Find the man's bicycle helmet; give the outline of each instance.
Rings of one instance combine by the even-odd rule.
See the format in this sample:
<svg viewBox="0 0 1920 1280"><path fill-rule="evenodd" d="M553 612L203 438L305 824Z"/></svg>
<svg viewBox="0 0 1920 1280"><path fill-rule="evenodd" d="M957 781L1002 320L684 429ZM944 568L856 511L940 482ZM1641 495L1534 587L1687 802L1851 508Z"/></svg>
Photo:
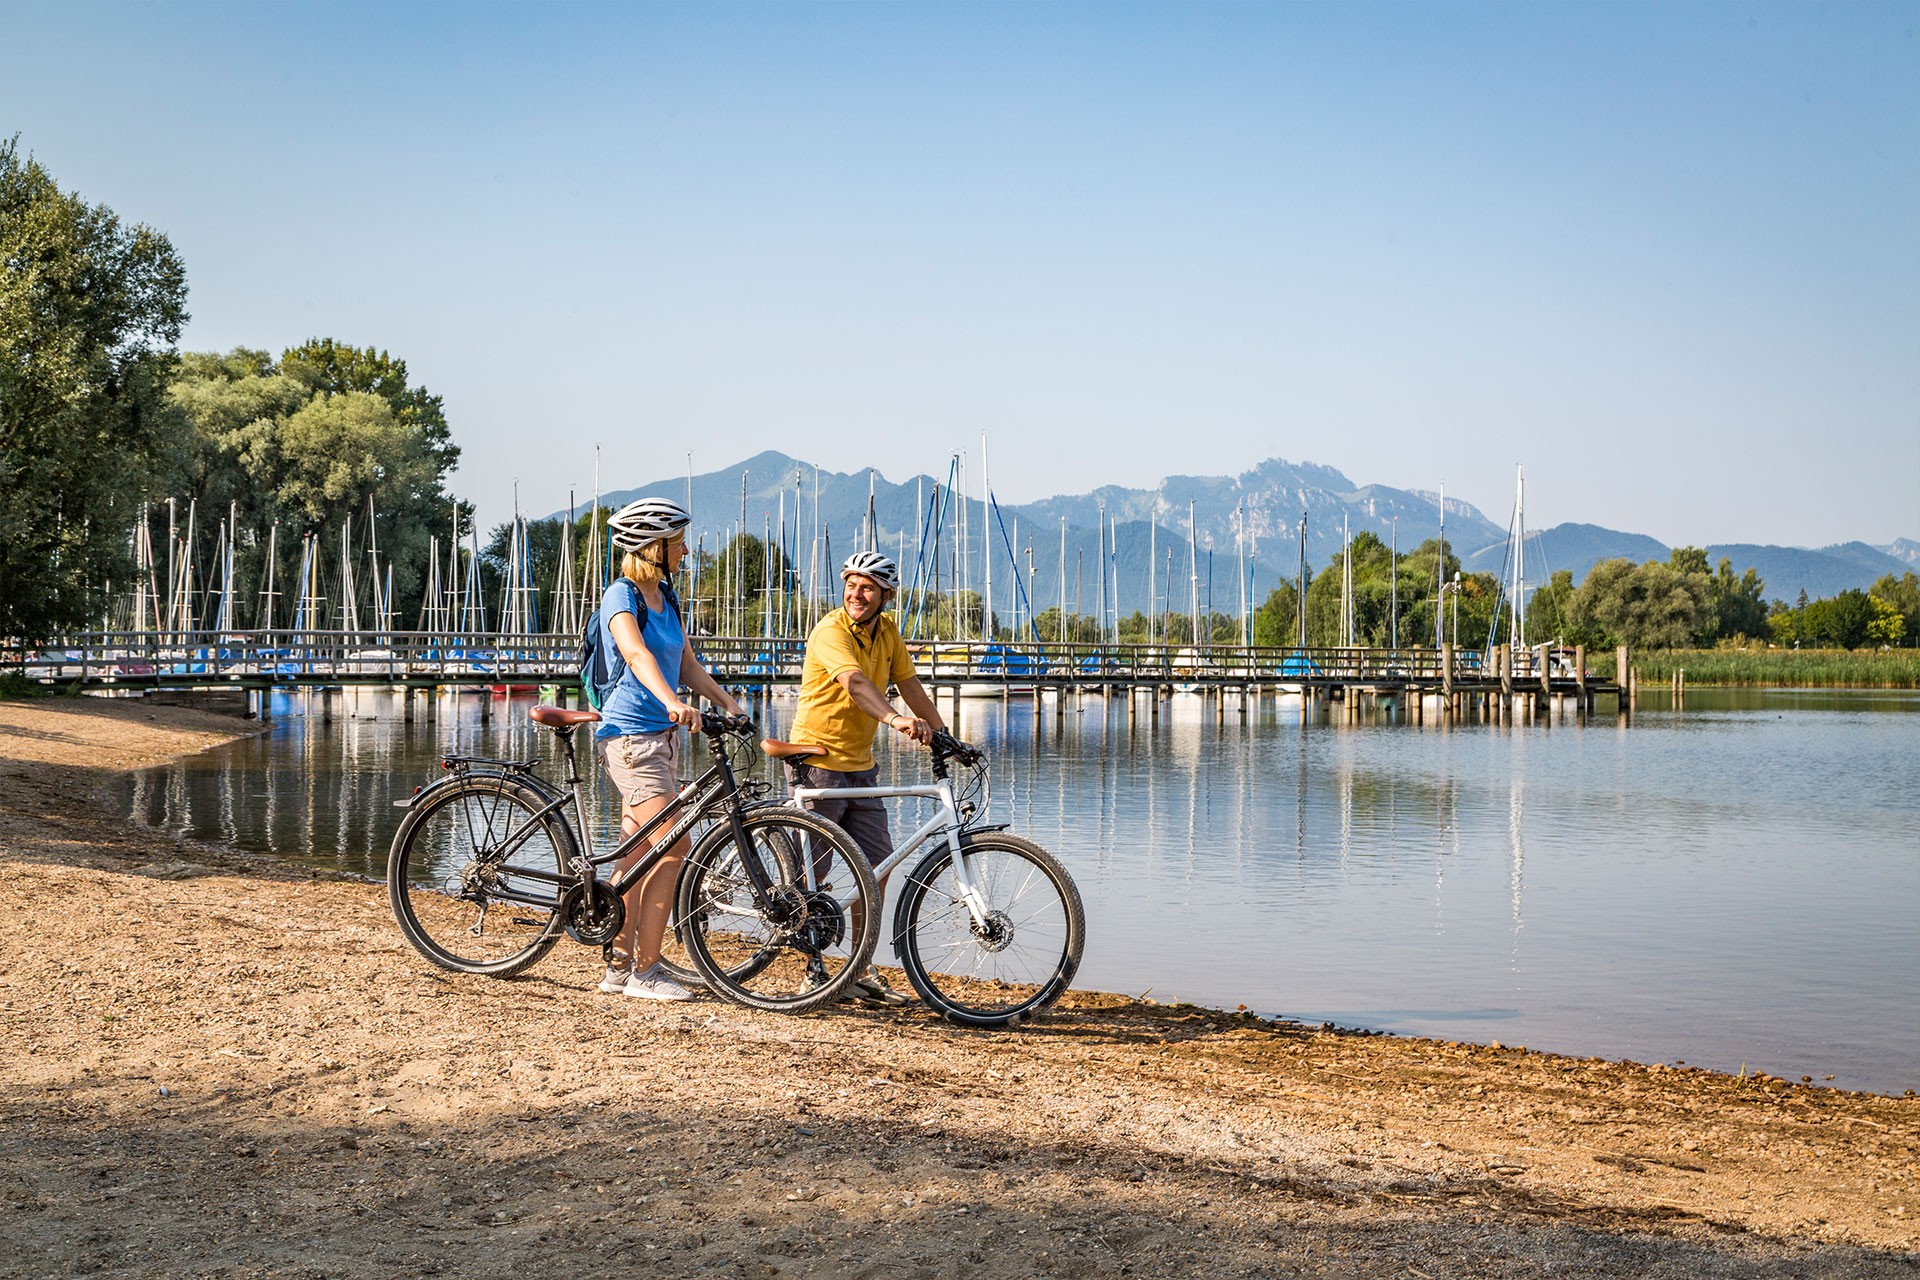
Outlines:
<svg viewBox="0 0 1920 1280"><path fill-rule="evenodd" d="M854 553L844 562L841 572L843 580L850 574L859 574L870 578L885 590L897 590L899 580L898 568L894 560L880 552L864 551Z"/></svg>
<svg viewBox="0 0 1920 1280"><path fill-rule="evenodd" d="M620 509L609 520L609 535L614 546L623 551L636 551L651 543L668 540L685 529L690 524L690 516L680 505L667 498L651 497L636 500Z"/></svg>

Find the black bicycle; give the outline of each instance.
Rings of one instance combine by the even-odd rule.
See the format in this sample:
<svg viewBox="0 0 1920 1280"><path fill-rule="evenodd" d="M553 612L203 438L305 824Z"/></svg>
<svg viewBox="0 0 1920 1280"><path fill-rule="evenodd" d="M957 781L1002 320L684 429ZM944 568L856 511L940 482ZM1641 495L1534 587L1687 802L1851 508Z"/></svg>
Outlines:
<svg viewBox="0 0 1920 1280"><path fill-rule="evenodd" d="M833 1000L868 965L878 937L853 904L874 899L876 881L853 839L832 822L766 799L767 783L735 776L730 755L757 736L751 719L702 713L713 763L679 791L666 808L610 850L598 851L579 834L590 830L574 742L575 730L600 719L596 712L541 705L529 712L533 722L554 732L564 751L568 789L561 791L534 772L535 762L452 755L441 761L446 775L399 803L407 809L389 852L388 880L392 909L405 936L432 964L459 972L508 978L547 955L563 933L584 945L606 947L619 935L625 919L623 896L685 836L695 835L679 879L667 938L682 947L698 980L730 1001L762 1010L805 1012ZM632 866L607 881L598 874L645 843L651 846Z"/></svg>

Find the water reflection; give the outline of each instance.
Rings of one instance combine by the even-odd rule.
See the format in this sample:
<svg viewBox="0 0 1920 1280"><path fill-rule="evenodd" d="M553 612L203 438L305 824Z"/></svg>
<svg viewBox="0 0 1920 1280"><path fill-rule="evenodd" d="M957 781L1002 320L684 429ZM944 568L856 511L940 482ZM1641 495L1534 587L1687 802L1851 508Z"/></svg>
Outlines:
<svg viewBox="0 0 1920 1280"><path fill-rule="evenodd" d="M1920 698L1691 690L1682 711L1642 706L1629 729L1613 719L1418 725L1308 711L1295 700L1259 698L1244 709L1196 697L1069 700L1066 705L966 700L951 717L995 753L991 816L1053 848L1080 880L1091 926L1081 985L1321 1020L1613 1056L1838 1077L1838 1084L1894 1090L1920 1086L1920 1014L1911 998L1920 969L1920 805L1910 774L1920 749ZM497 704L486 723L474 694L416 704L410 721L395 694L362 694L358 702L286 701L271 734L127 782L129 809L149 823L338 870L379 877L403 798L450 752L537 758L559 778L552 742L525 722L526 700ZM882 776L903 781L924 777L923 755L884 750ZM777 698L757 710L776 736L791 723L793 702ZM610 830L615 797L590 776L589 807ZM927 813L908 803L894 817L904 831Z"/></svg>

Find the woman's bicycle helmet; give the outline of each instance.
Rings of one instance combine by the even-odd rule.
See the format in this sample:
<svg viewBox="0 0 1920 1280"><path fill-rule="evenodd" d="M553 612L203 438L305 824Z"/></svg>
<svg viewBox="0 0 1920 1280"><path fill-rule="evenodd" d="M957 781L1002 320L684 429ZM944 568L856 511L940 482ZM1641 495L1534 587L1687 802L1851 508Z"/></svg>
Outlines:
<svg viewBox="0 0 1920 1280"><path fill-rule="evenodd" d="M897 590L899 580L898 568L894 560L878 551L855 552L844 562L841 572L843 580L850 574L859 574L870 578L885 590Z"/></svg>
<svg viewBox="0 0 1920 1280"><path fill-rule="evenodd" d="M668 540L685 529L690 524L690 516L680 505L667 498L650 497L639 499L623 507L609 519L609 535L614 546L623 551L636 551L651 543Z"/></svg>

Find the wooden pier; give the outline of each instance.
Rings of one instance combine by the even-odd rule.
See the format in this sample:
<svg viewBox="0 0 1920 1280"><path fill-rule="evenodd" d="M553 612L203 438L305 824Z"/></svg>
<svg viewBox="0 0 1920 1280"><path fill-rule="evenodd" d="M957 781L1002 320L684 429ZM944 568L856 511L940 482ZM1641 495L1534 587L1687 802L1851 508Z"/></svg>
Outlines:
<svg viewBox="0 0 1920 1280"><path fill-rule="evenodd" d="M1491 655L1452 649L1400 649L911 641L919 678L938 696L1031 698L1037 710L1048 695L1153 691L1156 699L1176 693L1288 695L1343 705L1352 712L1368 704L1395 706L1407 717L1529 718L1557 704L1592 713L1601 697L1621 700L1621 682L1589 675L1585 650L1542 646L1516 654L1498 645ZM227 632L219 633L94 633L28 651L0 651L0 670L47 686L127 691L219 687L254 691L332 687L449 688L552 687L562 700L577 695L577 641L550 635L463 637L419 633ZM805 645L801 639L695 636L700 657L725 685L752 691L797 684ZM1628 672L1626 650L1615 654L1615 672Z"/></svg>

